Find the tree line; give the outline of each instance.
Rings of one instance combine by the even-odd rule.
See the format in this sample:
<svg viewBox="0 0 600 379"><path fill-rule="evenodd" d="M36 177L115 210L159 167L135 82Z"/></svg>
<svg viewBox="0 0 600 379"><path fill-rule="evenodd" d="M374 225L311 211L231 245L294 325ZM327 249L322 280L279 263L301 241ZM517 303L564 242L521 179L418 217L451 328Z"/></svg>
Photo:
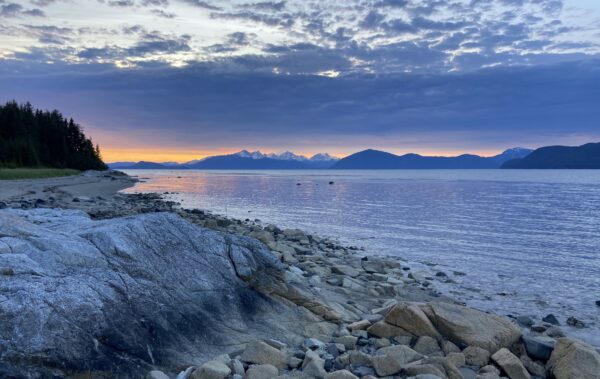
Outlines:
<svg viewBox="0 0 600 379"><path fill-rule="evenodd" d="M94 146L91 140L85 136L80 125L76 124L72 119L67 120L56 110L51 112L34 109L30 103L22 104L12 101L0 106L0 167L45 167L68 168L80 170L104 170L108 168L101 159L98 145Z"/></svg>

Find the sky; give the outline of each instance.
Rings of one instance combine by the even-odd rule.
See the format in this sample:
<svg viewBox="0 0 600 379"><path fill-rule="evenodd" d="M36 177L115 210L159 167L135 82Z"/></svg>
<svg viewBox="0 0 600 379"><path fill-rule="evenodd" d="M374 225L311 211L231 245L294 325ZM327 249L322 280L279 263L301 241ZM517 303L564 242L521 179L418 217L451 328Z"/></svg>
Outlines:
<svg viewBox="0 0 600 379"><path fill-rule="evenodd" d="M600 140L600 0L294 0L272 1L250 0L0 0L0 101L30 102L37 108L58 109L67 117L73 117L101 148L104 159L109 162L126 160L183 161L245 149L275 152L290 150L308 155L323 151L340 157L369 147L399 153L415 152L430 155L454 155L466 152L491 155L513 146L536 147L553 144L574 145Z"/></svg>

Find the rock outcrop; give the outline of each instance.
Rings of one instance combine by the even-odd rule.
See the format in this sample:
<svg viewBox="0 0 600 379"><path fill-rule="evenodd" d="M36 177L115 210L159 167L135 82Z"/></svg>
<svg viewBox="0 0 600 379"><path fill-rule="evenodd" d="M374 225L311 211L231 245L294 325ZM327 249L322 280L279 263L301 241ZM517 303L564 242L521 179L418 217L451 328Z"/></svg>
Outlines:
<svg viewBox="0 0 600 379"><path fill-rule="evenodd" d="M93 221L82 211L35 209L34 210L0 210L0 356L0 377L49 377L85 371L106 373L110 377L142 377L153 368L171 368L199 364L216 355L239 348L257 336L274 337L287 342L300 341L302 335L318 335L331 327L315 314L286 300L269 297L254 288L277 286L282 271L281 264L269 250L255 239L224 234L194 226L173 213L155 213L109 220Z"/></svg>

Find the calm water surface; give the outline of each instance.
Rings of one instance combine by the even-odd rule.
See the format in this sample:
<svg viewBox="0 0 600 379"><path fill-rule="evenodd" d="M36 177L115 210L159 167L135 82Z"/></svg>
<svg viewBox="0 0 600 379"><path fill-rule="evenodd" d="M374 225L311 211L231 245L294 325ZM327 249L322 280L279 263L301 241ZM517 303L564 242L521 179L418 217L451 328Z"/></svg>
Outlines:
<svg viewBox="0 0 600 379"><path fill-rule="evenodd" d="M444 271L460 283L451 287L439 284L435 285L474 306L505 314L523 314L539 316L554 312L564 326L567 317L573 315L588 324L589 328L580 330L564 327L569 333L600 347L600 308L594 304L600 297L600 171L475 170L313 171L131 171L127 174L147 179L126 192L178 192L166 198L181 202L185 208L199 208L241 219L250 218L284 227L296 227L321 236L332 237L345 243L364 247L369 254L393 255L408 261L414 269L433 272ZM466 272L467 276L452 276L453 271Z"/></svg>

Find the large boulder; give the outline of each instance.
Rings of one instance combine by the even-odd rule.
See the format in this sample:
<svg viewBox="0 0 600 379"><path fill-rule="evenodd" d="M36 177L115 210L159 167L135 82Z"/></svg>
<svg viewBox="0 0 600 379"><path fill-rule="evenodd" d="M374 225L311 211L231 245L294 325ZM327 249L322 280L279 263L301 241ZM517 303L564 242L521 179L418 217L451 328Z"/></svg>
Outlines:
<svg viewBox="0 0 600 379"><path fill-rule="evenodd" d="M498 316L486 313L482 311L464 306L447 303L437 302L433 302L428 304L429 309L425 311L430 317L433 324L440 333L453 342L465 346L476 346L487 350L492 354L504 347L508 347L520 339L522 333L518 326L506 319Z"/></svg>
<svg viewBox="0 0 600 379"><path fill-rule="evenodd" d="M405 303L399 303L392 308L385 316L385 321L389 324L399 327L417 336L427 336L436 338L440 337L439 333L423 311L417 304Z"/></svg>
<svg viewBox="0 0 600 379"><path fill-rule="evenodd" d="M593 347L582 342L567 338L559 338L556 343L553 351L547 364L547 369L553 374L556 379L600 379L600 355Z"/></svg>
<svg viewBox="0 0 600 379"><path fill-rule="evenodd" d="M199 365L214 356L241 348L250 340L269 337L292 343L300 342L303 335L317 335L325 332L323 320L304 308L266 296L265 291L280 284L282 269L278 261L263 244L254 239L228 235L195 226L172 213L155 213L117 219L93 221L86 214L76 211L41 209L26 211L4 209L0 211L0 358L0 377L52 377L62 373L101 372L114 377L141 377L156 367L168 371L181 366Z"/></svg>

